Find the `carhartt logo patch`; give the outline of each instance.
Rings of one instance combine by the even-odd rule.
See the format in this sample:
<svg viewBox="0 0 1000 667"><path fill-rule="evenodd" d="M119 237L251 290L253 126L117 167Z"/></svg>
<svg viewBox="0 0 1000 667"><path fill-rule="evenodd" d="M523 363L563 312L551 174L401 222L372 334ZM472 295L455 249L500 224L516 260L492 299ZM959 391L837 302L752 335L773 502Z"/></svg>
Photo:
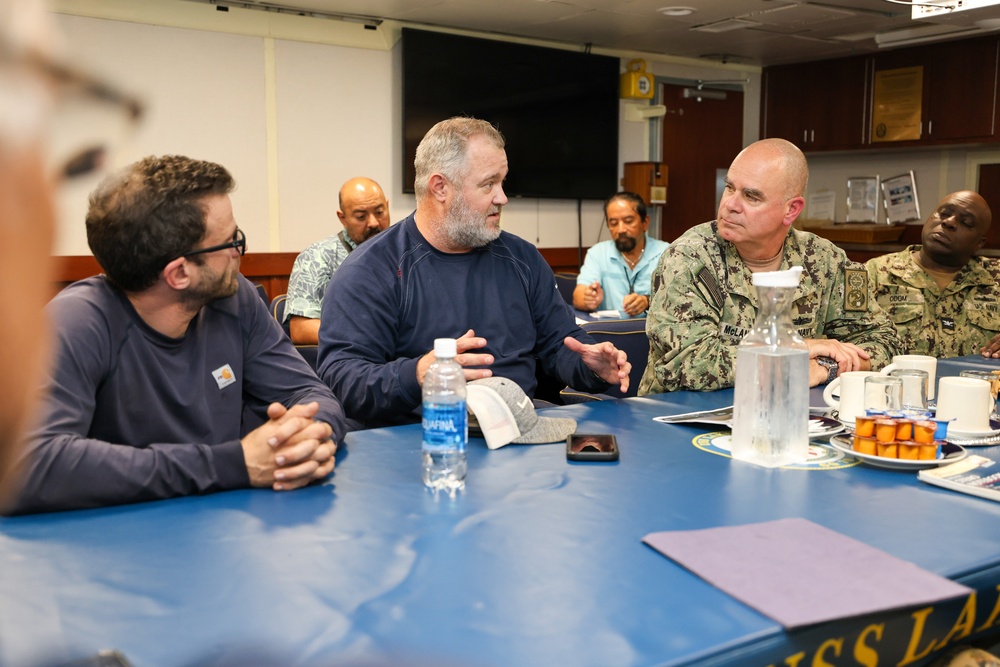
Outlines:
<svg viewBox="0 0 1000 667"><path fill-rule="evenodd" d="M224 388L236 382L235 374L228 363L212 372L213 377L216 381L220 389Z"/></svg>

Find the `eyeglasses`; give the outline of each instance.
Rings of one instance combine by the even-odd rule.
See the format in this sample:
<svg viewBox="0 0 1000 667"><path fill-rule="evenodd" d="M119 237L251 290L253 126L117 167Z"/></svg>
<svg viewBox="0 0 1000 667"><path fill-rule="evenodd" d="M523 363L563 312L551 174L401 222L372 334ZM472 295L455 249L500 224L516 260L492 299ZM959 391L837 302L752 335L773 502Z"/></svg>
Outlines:
<svg viewBox="0 0 1000 667"><path fill-rule="evenodd" d="M35 81L47 83L53 97L45 140L47 144L47 161L54 176L63 179L84 175L105 167L116 151L133 132L142 115L142 104L136 99L89 75L35 53L15 55L4 49L0 49L0 66L19 68L35 74Z"/></svg>
<svg viewBox="0 0 1000 667"><path fill-rule="evenodd" d="M231 248L236 248L241 256L245 255L247 246L245 234L241 229L237 228L234 234L232 241L214 246L193 250L182 254L178 257L188 257L201 254L208 253Z"/></svg>

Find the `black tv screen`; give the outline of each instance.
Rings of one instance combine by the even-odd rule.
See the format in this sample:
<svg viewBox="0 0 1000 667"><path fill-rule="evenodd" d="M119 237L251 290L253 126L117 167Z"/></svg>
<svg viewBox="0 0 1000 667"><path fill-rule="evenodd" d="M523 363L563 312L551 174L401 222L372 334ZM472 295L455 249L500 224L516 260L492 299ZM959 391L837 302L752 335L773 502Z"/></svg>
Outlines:
<svg viewBox="0 0 1000 667"><path fill-rule="evenodd" d="M402 39L403 91L404 191L412 193L415 176L414 161L416 147L428 129L441 120L460 115L484 119L495 125L505 137L509 174L504 187L508 197L525 197L603 200L618 190L618 92L620 67L618 58L584 53L404 28Z"/></svg>

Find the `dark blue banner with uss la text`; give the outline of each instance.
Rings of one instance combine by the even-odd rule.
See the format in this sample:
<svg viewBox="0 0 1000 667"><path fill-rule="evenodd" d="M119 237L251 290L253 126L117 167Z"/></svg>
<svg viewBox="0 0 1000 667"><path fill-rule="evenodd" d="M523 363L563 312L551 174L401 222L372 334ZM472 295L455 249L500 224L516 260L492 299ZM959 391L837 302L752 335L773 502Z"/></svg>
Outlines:
<svg viewBox="0 0 1000 667"><path fill-rule="evenodd" d="M750 667L922 667L950 648L979 640L1000 639L1000 566L955 580L975 590L971 595L935 604L852 618L771 636L688 663L705 667L737 666ZM845 566L845 576L850 576L850 569Z"/></svg>

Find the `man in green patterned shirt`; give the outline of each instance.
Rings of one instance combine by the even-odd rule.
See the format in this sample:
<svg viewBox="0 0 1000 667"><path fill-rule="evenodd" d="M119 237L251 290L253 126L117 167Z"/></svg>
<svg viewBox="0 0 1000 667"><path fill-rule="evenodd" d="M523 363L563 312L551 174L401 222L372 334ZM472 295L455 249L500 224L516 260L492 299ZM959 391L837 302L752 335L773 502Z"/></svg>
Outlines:
<svg viewBox="0 0 1000 667"><path fill-rule="evenodd" d="M974 191L958 191L945 196L937 205L922 227L921 245L913 245L902 251L870 259L866 265L879 304L894 322L900 338L903 352L941 357L959 356L982 353L987 345L1000 331L1000 268L995 260L974 255L985 243L991 223L991 211L985 200Z"/></svg>
<svg viewBox="0 0 1000 667"><path fill-rule="evenodd" d="M341 232L310 245L296 258L289 281L284 318L288 322L292 341L296 344L317 344L323 298L331 277L350 252L363 242L389 227L389 206L383 191L375 181L361 176L345 182L340 191L338 217L344 228Z"/></svg>
<svg viewBox="0 0 1000 667"><path fill-rule="evenodd" d="M653 293L646 328L650 343L649 361L638 390L639 395L678 390L711 390L733 386L738 345L754 323L758 309L756 289L752 286L752 273L802 266L804 271L792 305L792 322L810 348L810 386L825 383L845 371L879 369L898 351L898 340L891 322L872 298L864 266L849 261L843 250L813 234L791 228L802 209L809 168L801 151L785 139L766 139L750 145L737 156L728 171L716 221L690 228L665 251L653 276Z"/></svg>

